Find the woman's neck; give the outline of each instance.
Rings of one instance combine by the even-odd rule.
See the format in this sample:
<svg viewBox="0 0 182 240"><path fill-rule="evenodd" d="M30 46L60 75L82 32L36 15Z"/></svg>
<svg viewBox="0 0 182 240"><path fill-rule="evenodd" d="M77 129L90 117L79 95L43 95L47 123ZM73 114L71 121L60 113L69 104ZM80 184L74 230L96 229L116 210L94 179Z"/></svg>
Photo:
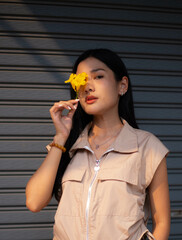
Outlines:
<svg viewBox="0 0 182 240"><path fill-rule="evenodd" d="M101 117L103 118L94 117L92 124L92 127L89 134L88 140L91 147L97 159L100 159L101 157L107 150L115 140L120 132L123 126L123 125L120 118L115 116L115 118L111 117L103 119L105 118Z"/></svg>
<svg viewBox="0 0 182 240"><path fill-rule="evenodd" d="M92 125L91 136L95 138L95 137L104 139L102 138L106 137L113 136L119 132L123 126L123 125L119 116L117 117L110 116L109 118L99 117L94 117Z"/></svg>

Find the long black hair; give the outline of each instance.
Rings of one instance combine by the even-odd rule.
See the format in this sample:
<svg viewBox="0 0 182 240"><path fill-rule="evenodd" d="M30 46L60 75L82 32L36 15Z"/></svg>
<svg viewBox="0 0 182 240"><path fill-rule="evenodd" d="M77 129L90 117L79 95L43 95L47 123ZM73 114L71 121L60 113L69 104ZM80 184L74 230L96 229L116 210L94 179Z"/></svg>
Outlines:
<svg viewBox="0 0 182 240"><path fill-rule="evenodd" d="M112 51L108 49L90 49L81 54L76 61L73 67L73 73L76 73L79 63L90 57L96 58L102 62L106 65L113 71L116 81L121 81L122 77L126 76L128 79L128 91L124 95L120 97L118 109L119 116L127 121L133 128L138 128L135 117L134 112L133 100L131 84L129 76L126 68L124 64L118 55ZM88 123L92 121L93 117L92 115L89 115L84 111L79 103L74 115L73 119L73 123L71 131L66 143L65 146L67 150L62 156L59 166L53 190L53 194L54 194L56 199L59 201L62 193L61 179L70 161L69 151L81 133ZM71 99L75 99L76 95L75 91L71 87Z"/></svg>

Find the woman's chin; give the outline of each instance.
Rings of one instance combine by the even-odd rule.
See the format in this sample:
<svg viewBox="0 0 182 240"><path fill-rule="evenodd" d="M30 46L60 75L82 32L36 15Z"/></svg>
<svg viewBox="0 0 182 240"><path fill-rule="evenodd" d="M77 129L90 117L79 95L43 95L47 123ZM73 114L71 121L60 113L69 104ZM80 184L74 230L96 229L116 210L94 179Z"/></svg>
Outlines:
<svg viewBox="0 0 182 240"><path fill-rule="evenodd" d="M89 115L97 115L101 112L95 108L97 107L86 107L88 108L83 108L85 112Z"/></svg>

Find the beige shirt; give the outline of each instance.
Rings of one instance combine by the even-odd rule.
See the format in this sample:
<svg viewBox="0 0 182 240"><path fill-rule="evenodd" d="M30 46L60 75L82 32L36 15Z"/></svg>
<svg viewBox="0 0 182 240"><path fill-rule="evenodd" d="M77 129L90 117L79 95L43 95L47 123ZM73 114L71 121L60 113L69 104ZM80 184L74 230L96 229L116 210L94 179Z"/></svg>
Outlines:
<svg viewBox="0 0 182 240"><path fill-rule="evenodd" d="M125 120L124 126L116 140L100 159L100 164L96 168L96 158L88 142L88 134L89 126L87 126L70 151L72 159L65 172L62 181L63 193L55 216L54 233L54 240L140 240L145 232L149 239L154 239L153 235L147 229L145 223L145 212L144 208L146 196L146 189L151 182L155 172L161 161L165 157L168 152L167 148L160 142L160 140L150 133L145 131L132 128Z"/></svg>

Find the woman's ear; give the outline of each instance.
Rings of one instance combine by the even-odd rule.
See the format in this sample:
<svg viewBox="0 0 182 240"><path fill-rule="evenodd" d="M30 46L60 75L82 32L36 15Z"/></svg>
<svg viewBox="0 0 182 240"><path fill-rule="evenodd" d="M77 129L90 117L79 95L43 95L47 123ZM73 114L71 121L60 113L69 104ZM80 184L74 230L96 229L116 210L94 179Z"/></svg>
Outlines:
<svg viewBox="0 0 182 240"><path fill-rule="evenodd" d="M127 91L128 89L128 77L124 76L120 82L119 85L119 95L123 96Z"/></svg>

